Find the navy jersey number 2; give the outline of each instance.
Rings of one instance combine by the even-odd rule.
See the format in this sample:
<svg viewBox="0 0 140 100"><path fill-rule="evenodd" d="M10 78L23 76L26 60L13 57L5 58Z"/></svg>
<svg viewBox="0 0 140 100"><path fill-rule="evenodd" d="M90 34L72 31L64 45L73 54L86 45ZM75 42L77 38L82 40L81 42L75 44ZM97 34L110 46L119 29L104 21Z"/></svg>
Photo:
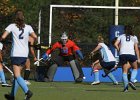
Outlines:
<svg viewBox="0 0 140 100"><path fill-rule="evenodd" d="M18 30L22 32L19 34L19 39L23 39L23 37L24 29L20 29Z"/></svg>

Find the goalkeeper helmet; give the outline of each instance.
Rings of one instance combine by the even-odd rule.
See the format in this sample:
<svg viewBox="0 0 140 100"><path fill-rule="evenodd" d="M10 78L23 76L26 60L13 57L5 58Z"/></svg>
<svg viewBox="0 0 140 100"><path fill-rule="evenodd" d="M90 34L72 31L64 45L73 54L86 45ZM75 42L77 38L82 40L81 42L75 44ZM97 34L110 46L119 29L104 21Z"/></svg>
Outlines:
<svg viewBox="0 0 140 100"><path fill-rule="evenodd" d="M61 40L64 46L67 42L68 38L68 37L66 33L67 32L64 32L61 37Z"/></svg>
<svg viewBox="0 0 140 100"><path fill-rule="evenodd" d="M63 34L62 32L61 40L66 39L68 39L67 33L65 31Z"/></svg>

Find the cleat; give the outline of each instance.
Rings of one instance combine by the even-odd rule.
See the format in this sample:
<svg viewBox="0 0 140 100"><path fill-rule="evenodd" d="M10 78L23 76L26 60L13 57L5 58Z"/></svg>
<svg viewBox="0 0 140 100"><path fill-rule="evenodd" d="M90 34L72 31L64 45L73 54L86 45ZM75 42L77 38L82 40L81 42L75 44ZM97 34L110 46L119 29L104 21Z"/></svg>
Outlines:
<svg viewBox="0 0 140 100"><path fill-rule="evenodd" d="M50 82L51 81L47 78L43 78L45 79L42 81L46 82Z"/></svg>
<svg viewBox="0 0 140 100"><path fill-rule="evenodd" d="M130 87L134 90L136 90L136 88L133 82L129 82Z"/></svg>
<svg viewBox="0 0 140 100"><path fill-rule="evenodd" d="M119 85L119 83L117 82L112 83L115 85Z"/></svg>
<svg viewBox="0 0 140 100"><path fill-rule="evenodd" d="M123 92L128 92L128 86L124 88Z"/></svg>
<svg viewBox="0 0 140 100"><path fill-rule="evenodd" d="M4 87L11 87L12 85L6 83L2 83L1 86Z"/></svg>
<svg viewBox="0 0 140 100"><path fill-rule="evenodd" d="M25 80L25 82L27 85L31 85L31 83L29 81Z"/></svg>
<svg viewBox="0 0 140 100"><path fill-rule="evenodd" d="M15 100L15 97L10 95L11 94L6 94L4 95L6 99L7 100Z"/></svg>
<svg viewBox="0 0 140 100"><path fill-rule="evenodd" d="M136 81L138 80L134 79L134 83L138 82Z"/></svg>
<svg viewBox="0 0 140 100"><path fill-rule="evenodd" d="M96 85L100 84L100 81L95 81L90 84L92 85Z"/></svg>
<svg viewBox="0 0 140 100"><path fill-rule="evenodd" d="M23 100L30 100L31 96L32 98L33 93L29 90L28 91L25 95L25 99Z"/></svg>

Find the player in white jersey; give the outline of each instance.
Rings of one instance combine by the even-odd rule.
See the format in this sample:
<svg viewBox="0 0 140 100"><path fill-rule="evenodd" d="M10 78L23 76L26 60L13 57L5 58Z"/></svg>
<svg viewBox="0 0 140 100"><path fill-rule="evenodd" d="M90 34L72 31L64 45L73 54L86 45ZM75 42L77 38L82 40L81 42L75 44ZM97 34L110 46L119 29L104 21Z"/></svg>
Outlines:
<svg viewBox="0 0 140 100"><path fill-rule="evenodd" d="M140 62L139 52L138 45L138 40L136 36L134 34L133 36L132 27L130 26L125 26L125 34L120 35L115 43L115 46L117 50L118 50L120 55L119 56L120 63L122 66L123 70L123 74L124 90L122 91L127 92L128 90L128 84L130 85L132 89L136 90L136 88L134 84L133 83L137 75L138 65L137 66L137 61ZM129 83L128 81L128 77L127 76L128 70L130 67L129 62L132 65L133 69L131 74L131 78Z"/></svg>
<svg viewBox="0 0 140 100"><path fill-rule="evenodd" d="M28 57L29 49L28 45L29 35L33 37L35 40L37 37L32 28L30 25L25 24L24 19L24 15L22 11L21 10L17 10L19 11L16 11L15 18L15 23L11 24L7 27L6 26L5 31L2 36L2 39L5 39L11 32L13 41L12 43L11 56L11 63L13 66L14 77L12 89L10 94L5 94L5 98L8 100L15 100L15 96L17 92L17 90L19 86L21 87L25 94L25 100L29 100L31 98L33 94L29 89L21 75L21 71L23 67L21 66L24 66L27 58Z"/></svg>
<svg viewBox="0 0 140 100"><path fill-rule="evenodd" d="M1 84L3 87L9 87L10 85L6 83L6 81L3 69L3 64L2 66L3 62L2 53L3 45L0 41L0 72Z"/></svg>
<svg viewBox="0 0 140 100"><path fill-rule="evenodd" d="M26 84L28 85L32 84L29 82L30 68L30 64L31 66L30 61L29 54L27 60L25 64L24 78ZM34 59L35 62L37 59L35 53L33 45L34 47L34 40L30 35L29 40L28 44L29 43L30 52L32 55Z"/></svg>
<svg viewBox="0 0 140 100"><path fill-rule="evenodd" d="M104 39L100 36L98 36L98 44L96 48L90 53L94 54L96 51L100 50L102 58L102 59L97 60L94 62L93 62L91 66L92 66L94 74L94 77L95 79L93 83L90 84L94 85L98 84L100 83L99 78L99 69L103 68L106 74L106 71L108 71L115 67L116 63L116 60L108 46L104 43ZM108 75L108 77L112 80L115 85L119 84L118 83L113 74L110 72Z"/></svg>

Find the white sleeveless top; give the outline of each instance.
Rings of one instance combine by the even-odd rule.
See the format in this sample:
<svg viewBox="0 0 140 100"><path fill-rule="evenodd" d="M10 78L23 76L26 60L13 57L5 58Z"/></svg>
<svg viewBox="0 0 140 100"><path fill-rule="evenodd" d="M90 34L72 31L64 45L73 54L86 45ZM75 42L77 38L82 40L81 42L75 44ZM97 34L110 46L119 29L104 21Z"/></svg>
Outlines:
<svg viewBox="0 0 140 100"><path fill-rule="evenodd" d="M104 62L116 61L116 60L111 51L105 43L98 43L100 44L97 44L101 46L100 53L101 51L101 55L102 57Z"/></svg>
<svg viewBox="0 0 140 100"><path fill-rule="evenodd" d="M19 28L15 25L17 24L11 24L7 27L6 28L5 30L9 33L12 33L12 40L13 38L11 53L11 57L28 57L29 49L28 45L29 35L30 33L34 32L32 27L30 25L26 25L25 23L25 27L21 30L19 30Z"/></svg>
<svg viewBox="0 0 140 100"><path fill-rule="evenodd" d="M117 40L120 41L120 55L124 54L128 54L135 55L135 51L134 46L135 43L138 43L138 40L136 36L129 35L131 36L129 37L128 35L127 39L125 34L123 34L119 36Z"/></svg>

